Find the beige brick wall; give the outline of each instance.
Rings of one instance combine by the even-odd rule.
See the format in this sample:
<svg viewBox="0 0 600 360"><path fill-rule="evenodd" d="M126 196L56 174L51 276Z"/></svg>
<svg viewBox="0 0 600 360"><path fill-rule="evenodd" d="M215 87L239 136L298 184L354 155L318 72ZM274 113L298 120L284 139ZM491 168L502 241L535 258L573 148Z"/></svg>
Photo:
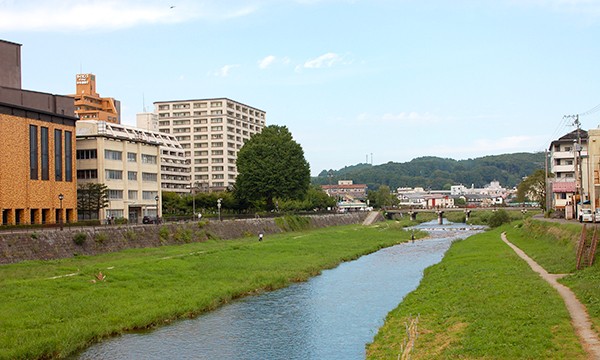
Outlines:
<svg viewBox="0 0 600 360"><path fill-rule="evenodd" d="M18 212L20 219L20 223L40 223L44 212L46 223L57 223L56 210L60 208L59 193L65 196L62 202L64 221L74 222L77 218L75 151L75 127L43 121L8 115L0 114L0 216L0 223L5 219L7 224L15 224ZM40 175L38 180L30 180L29 167L29 124L38 126L38 143L42 127L47 127L49 131L49 180L41 180L41 145L38 150ZM70 131L72 135L72 182L64 181L65 170L63 162L63 181L55 182L54 163L54 129L66 131ZM32 208L34 219L31 220Z"/></svg>

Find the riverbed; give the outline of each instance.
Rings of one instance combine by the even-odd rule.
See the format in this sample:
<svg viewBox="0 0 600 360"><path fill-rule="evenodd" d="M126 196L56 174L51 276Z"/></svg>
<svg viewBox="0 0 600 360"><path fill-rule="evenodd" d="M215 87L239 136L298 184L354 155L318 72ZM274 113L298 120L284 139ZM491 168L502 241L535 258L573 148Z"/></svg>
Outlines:
<svg viewBox="0 0 600 360"><path fill-rule="evenodd" d="M279 290L241 299L191 320L185 320L151 331L126 334L95 345L79 355L79 359L324 359L363 359L365 355L365 344L371 342L378 329L382 325L386 315L400 303L403 297L418 286L425 268L439 262L453 241L469 236L481 230L462 224L450 224L438 225L436 221L419 225L416 229L423 229L431 233L429 238L386 248L353 261L344 263L305 282L295 284Z"/></svg>

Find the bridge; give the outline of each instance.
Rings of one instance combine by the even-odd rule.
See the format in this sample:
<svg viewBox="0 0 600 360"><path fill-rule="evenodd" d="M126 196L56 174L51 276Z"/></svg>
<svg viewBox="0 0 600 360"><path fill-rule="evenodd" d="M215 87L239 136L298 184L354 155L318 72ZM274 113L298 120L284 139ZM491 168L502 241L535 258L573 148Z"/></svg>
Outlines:
<svg viewBox="0 0 600 360"><path fill-rule="evenodd" d="M502 209L516 211L520 211L524 214L529 210L534 210L539 208L531 207L499 207L483 208L477 207L479 208L420 208L398 209L385 209L386 213L391 215L398 214L408 214L411 220L416 221L418 213L436 213L438 217L438 222L440 225L443 224L443 217L444 213L449 212L464 212L467 222L470 216L473 211L497 211L498 209Z"/></svg>

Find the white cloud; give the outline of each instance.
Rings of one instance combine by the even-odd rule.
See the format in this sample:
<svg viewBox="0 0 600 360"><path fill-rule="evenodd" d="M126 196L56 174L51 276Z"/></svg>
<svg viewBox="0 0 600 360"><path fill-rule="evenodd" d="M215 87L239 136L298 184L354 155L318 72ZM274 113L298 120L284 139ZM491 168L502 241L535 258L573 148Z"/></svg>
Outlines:
<svg viewBox="0 0 600 360"><path fill-rule="evenodd" d="M276 58L275 56L271 55L267 56L259 61L259 68L262 69L266 69L275 62Z"/></svg>
<svg viewBox="0 0 600 360"><path fill-rule="evenodd" d="M198 19L220 20L246 16L254 12L258 9L252 6L223 4L213 0L196 1L186 0L178 0L174 2L168 2L157 0L144 1L140 0L30 0L26 1L0 1L0 31L61 31L84 30L99 30L108 31L146 24L177 23Z"/></svg>
<svg viewBox="0 0 600 360"><path fill-rule="evenodd" d="M224 77L228 77L230 74L231 70L240 66L241 65L235 64L231 64L229 65L225 65L219 69L219 70L214 73L215 76Z"/></svg>
<svg viewBox="0 0 600 360"><path fill-rule="evenodd" d="M310 60L306 61L303 66L305 68L314 69L327 67L331 67L338 63L342 62L342 57L335 53L329 52L318 57Z"/></svg>

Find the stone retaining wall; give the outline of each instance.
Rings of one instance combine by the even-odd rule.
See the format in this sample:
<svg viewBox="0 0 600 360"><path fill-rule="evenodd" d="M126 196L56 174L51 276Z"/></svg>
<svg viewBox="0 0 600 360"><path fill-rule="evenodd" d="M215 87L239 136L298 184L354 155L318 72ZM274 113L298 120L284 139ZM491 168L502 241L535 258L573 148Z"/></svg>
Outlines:
<svg viewBox="0 0 600 360"><path fill-rule="evenodd" d="M72 257L78 255L93 255L133 248L141 248L180 244L203 241L210 238L229 239L256 236L261 231L266 234L279 233L285 231L278 226L274 218L258 218L252 219L202 222L172 223L157 225L123 225L73 228L65 227L63 231L56 229L32 230L8 232L0 232L0 264L14 263L27 260L46 260ZM366 217L368 213L349 213L351 214L319 215L308 216L312 228L321 228L331 226L353 224L360 224ZM75 243L78 239L83 241L80 246Z"/></svg>

